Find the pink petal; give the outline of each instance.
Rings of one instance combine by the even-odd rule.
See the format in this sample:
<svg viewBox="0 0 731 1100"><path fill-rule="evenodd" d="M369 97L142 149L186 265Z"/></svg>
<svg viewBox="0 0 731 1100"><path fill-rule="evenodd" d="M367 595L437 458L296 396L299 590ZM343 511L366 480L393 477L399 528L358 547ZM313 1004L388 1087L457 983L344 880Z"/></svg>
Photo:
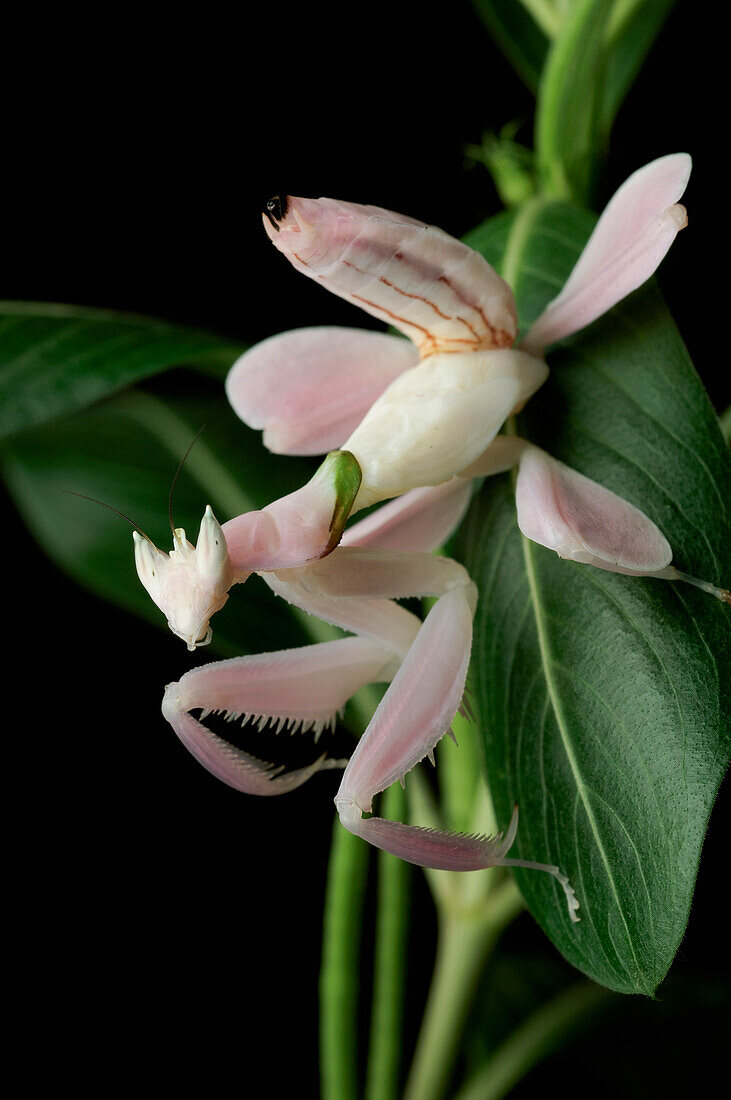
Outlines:
<svg viewBox="0 0 731 1100"><path fill-rule="evenodd" d="M263 341L244 353L231 368L226 381L227 396L236 414L251 427L264 430L264 443L273 453L306 455L323 453L340 447L378 397L393 379L418 361L418 353L412 343L380 332L332 327L313 327L286 332Z"/></svg>
<svg viewBox="0 0 731 1100"><path fill-rule="evenodd" d="M680 152L660 158L641 168L629 177L610 200L562 291L548 306L529 331L521 345L536 352L589 324L646 281L658 267L679 231L688 223L685 210L678 202L687 185L691 169L691 157Z"/></svg>
<svg viewBox="0 0 731 1100"><path fill-rule="evenodd" d="M434 227L380 208L322 198L317 200L290 197L280 200L276 215L265 216L264 224L271 241L302 273L321 282L328 289L399 329L415 343L423 357L436 351L457 351L509 347L515 339L517 324L513 293L479 253Z"/></svg>
<svg viewBox="0 0 731 1100"><path fill-rule="evenodd" d="M516 488L516 499L519 529L528 538L557 552L560 556L615 572L633 575L651 574L665 568L671 560L672 552L667 540L653 522L638 509L609 490L551 457L537 448L531 446L521 458Z"/></svg>

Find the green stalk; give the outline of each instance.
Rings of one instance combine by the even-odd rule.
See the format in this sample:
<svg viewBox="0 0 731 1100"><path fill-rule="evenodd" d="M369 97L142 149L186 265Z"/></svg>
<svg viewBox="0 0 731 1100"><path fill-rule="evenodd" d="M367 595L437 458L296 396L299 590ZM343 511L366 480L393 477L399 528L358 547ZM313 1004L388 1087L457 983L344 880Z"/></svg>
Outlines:
<svg viewBox="0 0 731 1100"><path fill-rule="evenodd" d="M323 941L319 988L320 1010L320 1056L321 1100L354 1100L359 1094L358 1035L358 1011L361 966L360 951L362 919L371 849L363 840L346 831L336 816L329 860L323 923ZM361 689L350 701L347 724L357 736L365 729L381 696L381 690L373 684Z"/></svg>
<svg viewBox="0 0 731 1100"><path fill-rule="evenodd" d="M630 21L636 13L646 2L646 0L614 0L614 4L610 14L607 29L607 35L610 41L616 39L624 28Z"/></svg>
<svg viewBox="0 0 731 1100"><path fill-rule="evenodd" d="M378 852L378 875L375 965L373 1004L365 1100L398 1100L407 963L409 902L410 898L411 868L409 864L386 852ZM398 784L394 784L384 793L381 809L383 816L393 820L404 820L407 812L406 794Z"/></svg>
<svg viewBox="0 0 731 1100"><path fill-rule="evenodd" d="M358 1078L358 1012L360 961L360 940L363 906L368 874L369 846L345 830L336 817L329 863L324 918L322 960L320 974L320 1067L322 1100L354 1100L359 1095Z"/></svg>
<svg viewBox="0 0 731 1100"><path fill-rule="evenodd" d="M501 275L512 288L513 292L517 295L523 260L526 248L530 241L535 222L539 217L547 203L547 199L536 197L525 203L518 211L513 221L510 233L500 267Z"/></svg>
<svg viewBox="0 0 731 1100"><path fill-rule="evenodd" d="M437 955L431 986L404 1100L438 1100L448 1088L466 1019L488 957L503 928L522 910L523 902L514 882L498 870L473 874L427 871L439 919ZM458 744L444 738L437 750L440 802L439 809L433 804L426 785L417 774L410 779L411 812L418 824L451 829L463 832L494 833L497 828L489 796L482 777L478 727L468 719L457 714L452 725Z"/></svg>
<svg viewBox="0 0 731 1100"><path fill-rule="evenodd" d="M454 907L446 907L441 914L435 969L409 1078L403 1100L440 1100L448 1088L465 1021L486 960L504 927L511 922L523 907L522 899L512 879L507 879L476 909L462 911Z"/></svg>
<svg viewBox="0 0 731 1100"><path fill-rule="evenodd" d="M445 737L439 744L437 750L437 773L439 782L441 815L444 827L456 832L494 831L493 821L476 823L475 817L478 789L484 784L482 755L478 741L478 731L469 719L457 713L451 727L455 740Z"/></svg>
<svg viewBox="0 0 731 1100"><path fill-rule="evenodd" d="M531 15L537 24L549 39L554 38L559 31L562 15L549 0L521 0L522 5Z"/></svg>
<svg viewBox="0 0 731 1100"><path fill-rule="evenodd" d="M603 153L599 122L607 50L606 27L612 8L611 0L576 0L567 13L548 53L538 89L535 125L535 149L542 192L546 197L573 200L589 206L598 158Z"/></svg>
<svg viewBox="0 0 731 1100"><path fill-rule="evenodd" d="M454 1100L502 1100L528 1072L551 1052L564 1043L612 996L609 990L590 982L580 982L560 993L530 1017L500 1046L489 1061L456 1096Z"/></svg>

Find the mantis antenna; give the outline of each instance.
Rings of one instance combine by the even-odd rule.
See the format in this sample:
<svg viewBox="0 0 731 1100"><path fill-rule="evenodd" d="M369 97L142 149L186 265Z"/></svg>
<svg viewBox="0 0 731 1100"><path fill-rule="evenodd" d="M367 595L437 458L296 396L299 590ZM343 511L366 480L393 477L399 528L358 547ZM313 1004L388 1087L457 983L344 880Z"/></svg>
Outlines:
<svg viewBox="0 0 731 1100"><path fill-rule="evenodd" d="M152 544L152 541L143 529L125 514L115 507L100 500L73 490L64 489L63 492L69 495L73 495L104 507L118 515L131 525L139 534ZM172 481L169 497L168 508L170 526L174 536L175 532L172 510L173 494L181 470L190 452L206 426L204 424L197 432L180 461Z"/></svg>
<svg viewBox="0 0 731 1100"><path fill-rule="evenodd" d="M180 473L186 460L195 444L206 426L204 423L199 429L192 440L180 461L172 481L169 497L168 510L169 521L173 537L175 534L175 527L173 517L172 507L174 490Z"/></svg>
<svg viewBox="0 0 731 1100"><path fill-rule="evenodd" d="M115 513L126 521L145 538L148 542L152 543L152 541L143 529L132 520L127 515L116 508L100 500L73 490L63 489L62 492L66 493L97 504Z"/></svg>

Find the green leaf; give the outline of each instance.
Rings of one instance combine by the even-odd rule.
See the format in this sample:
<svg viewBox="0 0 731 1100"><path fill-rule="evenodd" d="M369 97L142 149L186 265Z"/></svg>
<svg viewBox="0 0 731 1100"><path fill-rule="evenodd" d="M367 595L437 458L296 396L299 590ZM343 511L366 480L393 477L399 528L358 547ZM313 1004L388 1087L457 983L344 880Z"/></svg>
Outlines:
<svg viewBox="0 0 731 1100"><path fill-rule="evenodd" d="M499 820L508 821L514 800L521 807L516 855L559 865L570 877L581 903L581 923L570 924L562 893L546 875L525 870L516 876L531 911L569 961L596 980L617 991L652 994L671 964L686 925L707 820L731 751L730 690L731 615L727 606L687 585L621 576L564 560L523 538L517 528L512 480L505 476L486 481L470 512L461 537L461 553L481 592L476 622L473 671L485 738L488 775ZM519 419L518 432L643 509L668 536L680 569L718 584L731 582L731 535L727 497L731 464L714 412L656 287L648 285L548 357L552 375ZM563 283L593 225L593 217L567 204L544 202L471 235L516 288L522 325L529 323Z"/></svg>
<svg viewBox="0 0 731 1100"><path fill-rule="evenodd" d="M604 135L608 136L617 113L639 72L648 53L675 4L675 0L615 0L608 31L608 52L601 107L601 129Z"/></svg>
<svg viewBox="0 0 731 1100"><path fill-rule="evenodd" d="M535 150L544 193L550 197L570 199L586 204L590 199L600 148L600 121L604 70L607 49L606 40L607 24L613 0L576 0L563 20L560 32L549 51L538 91L535 133Z"/></svg>
<svg viewBox="0 0 731 1100"><path fill-rule="evenodd" d="M215 335L149 318L102 310L63 305L0 301L0 438L81 409L138 381L180 364L230 364L244 348Z"/></svg>
<svg viewBox="0 0 731 1100"><path fill-rule="evenodd" d="M64 492L82 493L124 512L165 551L172 545L167 513L170 488L179 460L203 423L207 427L191 451L176 484L173 506L176 525L184 526L193 542L206 505L210 504L221 522L248 509L258 508L303 484L312 473L308 461L270 455L261 444L260 434L245 427L225 403L217 383L176 372L157 384L163 395L160 399L138 391L118 395L91 408L5 441L0 452L1 471L20 513L41 547L60 568L94 593L168 630L163 617L142 587L135 572L131 531L114 512ZM310 641L284 601L275 600L256 576L233 589L228 603L213 621L212 656L273 650Z"/></svg>
<svg viewBox="0 0 731 1100"><path fill-rule="evenodd" d="M591 194L596 170L607 145L613 122L676 0L579 0L560 7L547 0L473 0L473 7L520 77L537 96L536 147L542 184L546 195L587 202ZM499 189L502 181L499 170L506 166L513 175L517 167L504 155L510 152L495 145L480 156L495 175ZM517 182L522 190L529 186L530 180L519 172Z"/></svg>
<svg viewBox="0 0 731 1100"><path fill-rule="evenodd" d="M731 406L729 406L720 417L720 422L722 433L727 444L731 447Z"/></svg>
<svg viewBox="0 0 731 1100"><path fill-rule="evenodd" d="M539 26L519 0L473 0L473 7L504 54L520 77L533 93L537 91L550 40L544 30Z"/></svg>

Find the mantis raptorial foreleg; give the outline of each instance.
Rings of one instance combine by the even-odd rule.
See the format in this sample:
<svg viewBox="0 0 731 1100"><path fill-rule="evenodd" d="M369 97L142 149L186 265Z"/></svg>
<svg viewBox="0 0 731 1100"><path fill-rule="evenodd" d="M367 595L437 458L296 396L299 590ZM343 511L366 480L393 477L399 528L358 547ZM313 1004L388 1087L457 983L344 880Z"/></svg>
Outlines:
<svg viewBox="0 0 731 1100"><path fill-rule="evenodd" d="M246 794L273 795L293 790L322 768L343 767L345 762L326 758L324 754L308 767L280 774L284 769L258 759L227 742L205 726L204 719L212 711L231 721L253 719L273 732L311 730L317 738L322 730L332 725L350 697L363 685L387 678L387 668L393 664L393 655L384 647L367 638L351 637L291 650L233 659L202 666L187 673L179 682L167 686L161 710L184 745L205 768L224 783ZM189 712L200 709L200 720Z"/></svg>
<svg viewBox="0 0 731 1100"><path fill-rule="evenodd" d="M286 773L237 749L211 731L190 711L217 711L230 719L254 717L263 725L322 728L331 722L357 688L372 682L391 683L344 771L335 801L343 826L375 845L417 864L457 870L476 870L504 862L516 828L505 839L449 834L367 816L374 796L395 781L401 781L423 757L433 758L434 747L449 729L463 698L470 655L477 591L463 567L452 560L417 551L354 545L337 549L326 558L305 566L261 574L274 591L291 603L355 633L355 637L289 651L235 659L197 668L166 689L163 713L191 753L217 778L246 793L277 794L293 789L323 767L343 766L322 757L308 767ZM390 542L430 541L443 522L444 500L460 501L465 488L457 483L435 495L436 519L431 526L418 507L400 518L392 513L383 519L383 537ZM397 597L429 596L437 599L424 622L394 602ZM570 915L575 920L576 902L564 876L554 866L531 864L556 876L566 891ZM378 539L377 529L372 519L350 538Z"/></svg>

